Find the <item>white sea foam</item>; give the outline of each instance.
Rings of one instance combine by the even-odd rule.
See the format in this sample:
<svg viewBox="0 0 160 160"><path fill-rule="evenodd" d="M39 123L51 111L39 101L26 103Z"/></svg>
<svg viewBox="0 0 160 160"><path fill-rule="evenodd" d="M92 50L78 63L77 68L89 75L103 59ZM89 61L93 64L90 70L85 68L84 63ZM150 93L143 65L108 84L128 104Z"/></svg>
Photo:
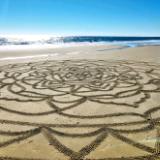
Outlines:
<svg viewBox="0 0 160 160"><path fill-rule="evenodd" d="M160 40L147 40L143 41L125 41L117 42L113 42L113 44L118 45L122 45L130 47L146 46L149 46L160 45Z"/></svg>
<svg viewBox="0 0 160 160"><path fill-rule="evenodd" d="M42 43L38 43L23 45L15 45L11 44L5 45L0 45L0 51L18 50L30 50L45 49L60 48L76 47L83 46L92 46L107 45L111 45L110 43L102 42L77 42L78 43L74 42L69 42L71 43L56 43L52 44Z"/></svg>

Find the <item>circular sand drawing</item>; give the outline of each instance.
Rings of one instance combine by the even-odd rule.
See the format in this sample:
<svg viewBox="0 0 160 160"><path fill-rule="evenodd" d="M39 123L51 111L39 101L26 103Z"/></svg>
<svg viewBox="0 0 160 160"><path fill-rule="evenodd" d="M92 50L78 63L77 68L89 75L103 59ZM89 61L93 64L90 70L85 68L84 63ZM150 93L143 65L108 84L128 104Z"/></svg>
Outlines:
<svg viewBox="0 0 160 160"><path fill-rule="evenodd" d="M25 159L32 160L37 160L42 159L46 160L57 159L55 152L61 155L58 159L62 159L81 160L79 159L89 160L93 159L98 160L128 160L132 159L137 160L155 159L159 157L160 151L160 141L159 143L160 131L159 123L160 117L160 64L131 61L79 60L66 60L62 61L43 61L30 63L5 65L0 67L0 155L0 159L11 160L21 160ZM54 153L51 159L47 157L48 151L43 151L44 158L30 155L27 156L16 153L16 148L14 154L9 154L8 147L13 146L17 146L25 142L24 146L28 141L26 140L31 139L39 144L38 140L33 139L41 134L48 143L49 147ZM131 147L125 153L124 149ZM17 147L20 152L21 148ZM76 144L74 146L73 140Z"/></svg>

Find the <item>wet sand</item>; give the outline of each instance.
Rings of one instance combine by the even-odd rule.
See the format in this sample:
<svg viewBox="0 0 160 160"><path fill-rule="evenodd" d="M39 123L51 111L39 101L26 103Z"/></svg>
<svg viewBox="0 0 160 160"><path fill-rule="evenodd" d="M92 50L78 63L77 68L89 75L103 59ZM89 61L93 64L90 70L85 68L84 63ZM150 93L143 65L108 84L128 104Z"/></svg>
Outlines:
<svg viewBox="0 0 160 160"><path fill-rule="evenodd" d="M43 60L44 58L45 57L49 59L77 59L99 59L120 60L132 60L141 61L160 62L160 46L149 46L130 48L125 48L122 46L112 46L101 45L97 46L83 46L59 48L47 49L48 48L41 49L37 49L31 50L33 49L28 49L22 50L24 49L14 50L0 50L0 64L5 63L3 62L6 58L7 63L12 62L14 63L16 59L9 61L7 61L11 58L17 58L29 57L28 59L29 61L34 60ZM35 56L37 58L32 58ZM19 62L19 60L15 62ZM40 56L40 58L37 57Z"/></svg>
<svg viewBox="0 0 160 160"><path fill-rule="evenodd" d="M159 101L160 95L160 46L150 46L134 48L122 48L119 46L82 46L80 47L73 47L52 49L34 50L4 51L0 51L0 151L0 159L5 160L54 160L78 160L82 159L87 160L158 160L160 152L160 105ZM26 56L30 56L27 58L22 58Z"/></svg>

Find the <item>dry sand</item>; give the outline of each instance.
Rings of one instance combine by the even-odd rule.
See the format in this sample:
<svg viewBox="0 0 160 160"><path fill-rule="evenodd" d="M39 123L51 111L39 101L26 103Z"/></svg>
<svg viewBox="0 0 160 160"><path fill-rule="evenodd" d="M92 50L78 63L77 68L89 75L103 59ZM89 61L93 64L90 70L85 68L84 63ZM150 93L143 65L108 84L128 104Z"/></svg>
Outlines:
<svg viewBox="0 0 160 160"><path fill-rule="evenodd" d="M132 48L122 48L119 46L106 46L88 46L35 50L0 51L0 160L63 160L76 160L83 159L89 160L93 159L98 160L158 160L160 152L160 101L160 46L151 46Z"/></svg>

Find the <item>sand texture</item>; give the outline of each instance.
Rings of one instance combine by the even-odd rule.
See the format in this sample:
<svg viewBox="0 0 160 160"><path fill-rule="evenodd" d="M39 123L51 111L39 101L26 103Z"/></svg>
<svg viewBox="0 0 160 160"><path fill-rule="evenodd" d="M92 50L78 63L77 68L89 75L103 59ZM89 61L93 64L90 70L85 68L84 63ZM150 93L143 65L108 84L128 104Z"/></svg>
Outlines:
<svg viewBox="0 0 160 160"><path fill-rule="evenodd" d="M160 152L160 63L158 63L160 59L159 46L132 48L134 49L125 49L111 50L102 45L101 47L92 47L65 49L59 49L50 51L50 57L38 59L6 60L0 62L0 156L0 160L159 160ZM10 57L15 52L7 52L7 54L3 53L0 58ZM38 55L38 51L29 51L31 55ZM62 54L51 56L57 52ZM19 50L16 55L20 54Z"/></svg>

